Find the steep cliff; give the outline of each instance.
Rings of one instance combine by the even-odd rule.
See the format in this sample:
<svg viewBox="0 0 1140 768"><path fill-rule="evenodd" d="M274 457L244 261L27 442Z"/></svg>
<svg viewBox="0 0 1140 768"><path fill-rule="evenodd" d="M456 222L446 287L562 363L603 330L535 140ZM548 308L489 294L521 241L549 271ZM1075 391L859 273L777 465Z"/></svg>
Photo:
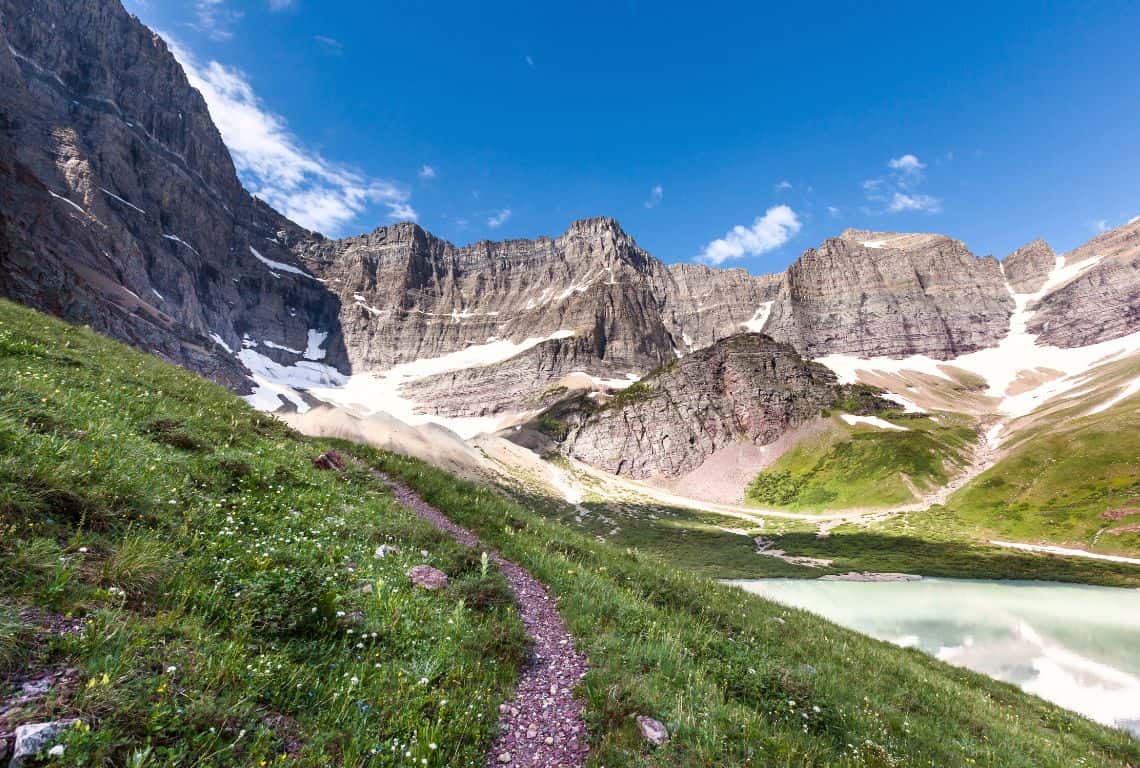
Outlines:
<svg viewBox="0 0 1140 768"><path fill-rule="evenodd" d="M347 360L337 332L338 301L301 268L288 248L299 241L318 238L294 225L245 192L200 94L192 86L162 40L109 0L42 1L0 0L0 281L2 294L127 341L246 392L247 374L231 352L268 340L278 347L258 347L269 359L288 359L282 348L306 349L310 329L326 334L324 362L343 365Z"/></svg>
<svg viewBox="0 0 1140 768"><path fill-rule="evenodd" d="M1056 266L1056 254L1045 241L1038 239L1020 248L1007 256L1002 262L1002 270L1010 286L1015 293L1028 294L1036 293L1043 287L1049 275Z"/></svg>
<svg viewBox="0 0 1140 768"><path fill-rule="evenodd" d="M848 229L838 238L826 240L820 248L806 251L786 272L764 331L812 358L838 352L862 357L924 355L942 360L992 345L1006 333L1014 305L996 259L974 257L962 242L940 235L880 233Z"/></svg>

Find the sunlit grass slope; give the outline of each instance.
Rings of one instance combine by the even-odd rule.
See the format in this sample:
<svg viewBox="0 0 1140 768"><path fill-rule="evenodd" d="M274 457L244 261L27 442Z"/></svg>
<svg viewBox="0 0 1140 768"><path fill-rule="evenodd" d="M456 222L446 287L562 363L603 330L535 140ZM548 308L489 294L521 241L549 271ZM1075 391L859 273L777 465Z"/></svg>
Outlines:
<svg viewBox="0 0 1140 768"><path fill-rule="evenodd" d="M338 474L315 471L310 460L330 444L302 439L213 385L91 334L0 303L0 675L5 682L51 670L63 673L52 695L15 714L23 721L78 715L87 726L68 733L66 763L90 765L346 766L479 765L501 701L525 648L515 614L482 596L502 594L498 574L481 575L478 553L462 551L405 513L361 468ZM597 542L546 520L494 490L467 483L409 459L351 446L358 456L404 478L435 504L548 583L593 667L584 685L595 766L983 766L1029 768L1138 765L1140 744L1004 685L693 576L631 550ZM403 575L409 564L426 560L447 570L459 584L444 595L413 592ZM673 733L670 745L650 750L635 732L634 714L662 718ZM399 543L400 553L377 560L376 545Z"/></svg>
<svg viewBox="0 0 1140 768"><path fill-rule="evenodd" d="M914 502L924 493L945 484L955 472L969 463L968 455L977 435L961 416L942 415L937 422L924 416L883 413L880 417L906 429L901 432L862 424L846 425L836 419L830 427L801 441L755 478L745 491L746 502L757 506L812 512L834 509L890 507Z"/></svg>
<svg viewBox="0 0 1140 768"><path fill-rule="evenodd" d="M671 567L663 560L594 540L547 519L495 491L462 481L409 458L369 451L371 457L464 525L470 526L554 588L562 612L593 665L585 684L590 726L597 741L592 766L876 766L975 766L1024 768L1137 765L1140 743L982 676L947 666L920 653L868 639L802 612L790 610ZM666 748L646 750L633 722L636 714L654 715L668 724L674 739Z"/></svg>
<svg viewBox="0 0 1140 768"><path fill-rule="evenodd" d="M1135 395L1091 416L1094 401L1078 400L1071 406L1053 409L1019 439L1002 460L949 499L947 506L963 523L992 533L995 537L1073 546L1109 553L1140 555L1140 395ZM1140 360L1121 368L1125 381L1140 375Z"/></svg>
<svg viewBox="0 0 1140 768"><path fill-rule="evenodd" d="M505 594L505 582L497 572L482 576L478 554L463 550L395 504L366 471L320 472L310 463L326 446L299 437L214 384L83 330L0 301L0 704L6 703L15 683L62 672L48 697L3 714L8 726L60 717L79 717L84 725L66 736L66 764L155 766L376 765L479 766L527 645L514 609L461 605L459 595ZM444 595L413 591L404 571L424 561L450 573L455 588ZM376 547L397 543L400 553L375 559Z"/></svg>

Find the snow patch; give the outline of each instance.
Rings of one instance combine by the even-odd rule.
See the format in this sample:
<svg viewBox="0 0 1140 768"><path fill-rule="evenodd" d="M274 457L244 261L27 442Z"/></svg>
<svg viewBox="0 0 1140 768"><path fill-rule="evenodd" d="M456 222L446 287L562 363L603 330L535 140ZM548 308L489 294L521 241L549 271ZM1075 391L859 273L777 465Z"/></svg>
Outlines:
<svg viewBox="0 0 1140 768"><path fill-rule="evenodd" d="M253 246L249 246L250 252L260 261L273 271L280 271L298 275L311 279L316 280L316 278L299 268L285 263L266 258L258 251Z"/></svg>
<svg viewBox="0 0 1140 768"><path fill-rule="evenodd" d="M48 190L49 194L54 198L63 202L85 215L88 215L86 210L76 203L66 197L60 195L51 190Z"/></svg>
<svg viewBox="0 0 1140 768"><path fill-rule="evenodd" d="M944 367L949 366L975 374L988 383L986 394L999 400L998 412L1013 417L1026 415L1048 401L1081 384L1086 373L1095 366L1140 350L1140 332L1085 347L1071 348L1038 345L1036 336L1028 332L1028 324L1034 310L1029 307L1051 290L1072 280L1099 263L1101 257L1096 256L1068 266L1060 256L1044 286L1034 294L1015 294L1011 291L1015 304L1009 331L997 346L964 355L952 360L940 361L920 354L905 358L862 358L840 354L824 356L816 360L834 371L841 383L856 383L860 372L894 374L910 371L953 380ZM1047 370L1062 372L1062 376L1016 395L1006 394L1023 373Z"/></svg>
<svg viewBox="0 0 1140 768"><path fill-rule="evenodd" d="M319 331L311 329L308 332L307 345L303 355L305 359L314 361L326 358L326 351L322 348L329 335L328 331Z"/></svg>
<svg viewBox="0 0 1140 768"><path fill-rule="evenodd" d="M849 414L843 414L839 417L849 425L863 424L876 427L881 429L897 431L910 431L909 429L892 423L878 417L870 416L861 416Z"/></svg>
<svg viewBox="0 0 1140 768"><path fill-rule="evenodd" d="M1121 390L1113 397L1089 411L1084 415L1094 415L1100 413L1113 407L1119 403L1139 393L1140 393L1140 376L1125 384Z"/></svg>
<svg viewBox="0 0 1140 768"><path fill-rule="evenodd" d="M297 355L302 355L302 350L294 349L269 340L262 341L262 344L269 348L288 352Z"/></svg>
<svg viewBox="0 0 1140 768"><path fill-rule="evenodd" d="M304 360L288 366L280 364L262 354L247 348L238 353L237 357L250 372L254 385L254 392L243 399L259 410L273 411L282 406L282 399L294 405L298 412L303 413L311 409L299 392L320 387L332 387L343 386L347 380L345 376L330 366Z"/></svg>
<svg viewBox="0 0 1140 768"><path fill-rule="evenodd" d="M188 243L177 236L172 234L163 234L164 238L182 245L192 251L196 255L200 255L196 249Z"/></svg>
<svg viewBox="0 0 1140 768"><path fill-rule="evenodd" d="M761 304L754 314L751 319L741 324L746 330L756 333L761 333L770 315L774 301L769 301Z"/></svg>
<svg viewBox="0 0 1140 768"><path fill-rule="evenodd" d="M902 406L905 413L925 413L925 411L912 401L897 394L888 392L880 396L884 399L893 402Z"/></svg>
<svg viewBox="0 0 1140 768"><path fill-rule="evenodd" d="M309 390L311 395L330 404L355 410L367 415L384 412L412 426L428 423L436 423L447 427L466 439L482 433L496 431L512 418L509 414L498 417L473 417L451 418L417 412L419 404L401 395L402 385L439 374L495 364L509 359L546 341L574 337L575 331L561 330L545 337L533 337L517 343L506 340L498 340L470 347L435 358L422 359L398 365L381 374L368 373L351 375L341 384Z"/></svg>
<svg viewBox="0 0 1140 768"><path fill-rule="evenodd" d="M100 190L115 200L144 215L147 213L144 210L126 200L107 189L100 186Z"/></svg>
<svg viewBox="0 0 1140 768"><path fill-rule="evenodd" d="M233 350L219 334L215 333L211 333L210 336L211 339L220 346L228 353L233 354Z"/></svg>
<svg viewBox="0 0 1140 768"><path fill-rule="evenodd" d="M1064 556L1076 557L1120 563L1140 565L1140 558L1133 558L1122 556L1094 553L1083 550L1046 545L1037 545L997 540L990 540L989 543L996 546L1023 551Z"/></svg>

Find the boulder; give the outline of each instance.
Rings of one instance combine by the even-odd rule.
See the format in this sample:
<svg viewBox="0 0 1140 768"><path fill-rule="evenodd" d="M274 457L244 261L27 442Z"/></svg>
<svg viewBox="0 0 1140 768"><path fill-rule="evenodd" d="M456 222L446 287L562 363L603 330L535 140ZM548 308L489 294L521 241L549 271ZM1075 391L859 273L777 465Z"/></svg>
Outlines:
<svg viewBox="0 0 1140 768"><path fill-rule="evenodd" d="M408 575L414 585L421 588L434 591L447 587L448 583L448 578L445 573L437 569L427 565L420 565L414 567L408 571Z"/></svg>
<svg viewBox="0 0 1140 768"><path fill-rule="evenodd" d="M72 719L64 720L22 725L16 728L11 760L8 768L21 768L26 765L38 754L47 750L67 729L79 721Z"/></svg>
<svg viewBox="0 0 1140 768"><path fill-rule="evenodd" d="M667 729L664 724L657 720L647 716L639 715L636 719L637 724L643 738L651 744L655 746L661 746L669 742L669 734Z"/></svg>

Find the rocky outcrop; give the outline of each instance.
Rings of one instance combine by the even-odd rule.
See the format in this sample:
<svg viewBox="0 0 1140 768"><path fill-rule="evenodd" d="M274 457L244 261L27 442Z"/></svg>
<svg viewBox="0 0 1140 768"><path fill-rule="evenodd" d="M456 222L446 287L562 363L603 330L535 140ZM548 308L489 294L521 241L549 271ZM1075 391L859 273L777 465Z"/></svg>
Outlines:
<svg viewBox="0 0 1140 768"><path fill-rule="evenodd" d="M310 328L326 332L325 361L343 365L347 358L339 344L337 300L302 270L289 249L297 241L320 238L300 229L245 192L200 94L192 88L164 42L111 0L0 0L0 279L0 293L133 344L241 390L249 390L245 371L230 351L267 341L303 351ZM289 357L279 347L259 349L274 360Z"/></svg>
<svg viewBox="0 0 1140 768"><path fill-rule="evenodd" d="M1009 285L1015 293L1030 294L1038 292L1044 285L1049 275L1056 266L1056 255L1051 247L1043 240L1038 239L1018 249L1007 256L1002 263L1002 270Z"/></svg>
<svg viewBox="0 0 1140 768"><path fill-rule="evenodd" d="M775 441L779 436L814 417L837 402L842 391L832 373L823 366L803 360L793 348L761 334L739 334L676 361L621 393L577 427L563 444L563 453L615 474L639 478L680 476L698 467L712 452L733 442L745 441L761 445Z"/></svg>
<svg viewBox="0 0 1140 768"><path fill-rule="evenodd" d="M1091 260L1093 264L1074 278L1052 290L1038 302L1028 327L1030 332L1038 335L1038 342L1063 347L1083 346L1123 336L1140 331L1140 219L1105 233L1066 255L1065 265L1077 265Z"/></svg>
<svg viewBox="0 0 1140 768"><path fill-rule="evenodd" d="M809 250L786 271L764 332L791 344L805 356L814 358L837 352L862 357L924 355L944 360L995 344L1006 333L1014 305L996 259L975 257L960 241L939 235L879 233L849 229L841 237L825 241L820 248Z"/></svg>

